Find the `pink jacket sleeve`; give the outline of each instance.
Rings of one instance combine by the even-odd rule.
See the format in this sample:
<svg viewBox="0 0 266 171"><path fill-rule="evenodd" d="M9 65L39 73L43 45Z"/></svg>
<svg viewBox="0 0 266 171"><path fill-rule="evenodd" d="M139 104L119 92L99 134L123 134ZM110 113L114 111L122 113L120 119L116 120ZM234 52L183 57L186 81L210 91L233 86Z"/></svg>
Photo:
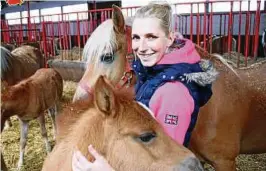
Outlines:
<svg viewBox="0 0 266 171"><path fill-rule="evenodd" d="M161 125L167 134L180 144L183 144L185 136L191 120L191 116L194 109L194 101L188 90L182 83L178 82L169 82L158 88L153 95L150 101L149 105L151 110L154 114L156 119Z"/></svg>

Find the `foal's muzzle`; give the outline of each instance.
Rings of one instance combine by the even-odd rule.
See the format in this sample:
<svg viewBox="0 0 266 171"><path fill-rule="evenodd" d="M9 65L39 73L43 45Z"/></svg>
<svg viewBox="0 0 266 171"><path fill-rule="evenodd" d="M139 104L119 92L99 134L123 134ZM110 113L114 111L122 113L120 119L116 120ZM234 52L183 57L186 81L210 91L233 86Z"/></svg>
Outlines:
<svg viewBox="0 0 266 171"><path fill-rule="evenodd" d="M204 171L204 170L200 162L197 158L193 156L194 157L189 157L185 159L182 163L177 166L173 168L173 171Z"/></svg>

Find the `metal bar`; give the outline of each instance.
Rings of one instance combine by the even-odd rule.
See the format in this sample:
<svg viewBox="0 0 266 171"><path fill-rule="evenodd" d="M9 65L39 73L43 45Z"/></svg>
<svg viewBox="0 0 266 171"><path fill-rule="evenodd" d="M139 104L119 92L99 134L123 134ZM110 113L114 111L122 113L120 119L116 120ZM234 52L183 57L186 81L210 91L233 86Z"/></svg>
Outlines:
<svg viewBox="0 0 266 171"><path fill-rule="evenodd" d="M242 10L242 2L241 0L239 4L240 5L239 9L240 7L239 14L239 24L238 39L238 49L237 52L238 50L237 64L238 69L240 65L240 58L241 44L241 31L242 17L242 12L241 14Z"/></svg>
<svg viewBox="0 0 266 171"><path fill-rule="evenodd" d="M249 51L249 42L250 26L250 12L249 14L250 8L250 1L248 1L248 11L246 15L246 21L245 36L246 34L245 39L245 66L247 66L247 59Z"/></svg>
<svg viewBox="0 0 266 171"><path fill-rule="evenodd" d="M199 4L197 4L197 19L196 23L197 23L196 29L197 35L197 45L201 44L200 43L200 35L199 26L200 28L199 21L199 16L200 18L199 13Z"/></svg>
<svg viewBox="0 0 266 171"><path fill-rule="evenodd" d="M193 5L194 4L190 3L191 10L190 17L190 40L193 41L193 13L192 15L193 9Z"/></svg>
<svg viewBox="0 0 266 171"><path fill-rule="evenodd" d="M231 58L231 52L232 48L231 50L232 40L232 16L233 6L233 2L231 2L230 5L229 19L227 20L229 20L228 23L228 41L227 43L228 45L227 49L229 54L229 58Z"/></svg>
<svg viewBox="0 0 266 171"><path fill-rule="evenodd" d="M90 35L93 31L93 19L91 11L90 13L90 21L89 19L90 23L89 25L89 29Z"/></svg>
<svg viewBox="0 0 266 171"><path fill-rule="evenodd" d="M188 27L187 29L188 25L187 27L188 24L188 20L187 22L188 18L187 20L188 17L186 15L185 20L185 34L188 35Z"/></svg>
<svg viewBox="0 0 266 171"><path fill-rule="evenodd" d="M28 1L27 4L28 20L28 29L32 28L31 27L30 13L30 1ZM31 31L28 31L28 40L31 41Z"/></svg>
<svg viewBox="0 0 266 171"><path fill-rule="evenodd" d="M204 46L204 50L208 50L206 48L206 12L207 12L205 7L204 9L204 23L203 30L204 36L203 34ZM205 2L205 6L206 8L206 3Z"/></svg>
<svg viewBox="0 0 266 171"><path fill-rule="evenodd" d="M79 58L81 61L81 51L80 50L81 46L80 41L81 43L80 38L80 23L78 13L77 16L77 24L78 38L77 36L78 40L77 38L79 50Z"/></svg>
<svg viewBox="0 0 266 171"><path fill-rule="evenodd" d="M219 32L220 37L222 34L222 15L218 15L221 17L219 17L220 19Z"/></svg>
<svg viewBox="0 0 266 171"><path fill-rule="evenodd" d="M257 9L256 13L255 26L255 36L254 51L254 59L256 59L258 55L258 50L259 40L259 36L260 20L260 8L261 0L257 0Z"/></svg>
<svg viewBox="0 0 266 171"><path fill-rule="evenodd" d="M182 22L182 27L180 28L182 28L181 32L182 30L182 36L184 33L184 21L185 23L184 18L185 17L181 16Z"/></svg>
<svg viewBox="0 0 266 171"><path fill-rule="evenodd" d="M46 31L45 22L43 18L42 27L42 34L43 44L44 56L45 62L44 64L47 68L46 64L47 66L46 60L47 62L47 54L46 39Z"/></svg>
<svg viewBox="0 0 266 171"><path fill-rule="evenodd" d="M19 31L23 30L24 31L40 31L40 29L4 29L0 31L2 32L6 32Z"/></svg>
<svg viewBox="0 0 266 171"><path fill-rule="evenodd" d="M213 10L212 1L210 4L211 11L210 12L210 20L209 24L210 22L209 26L210 24L209 30L210 28L210 36L211 34L210 39L210 43L211 41L210 46L210 53L212 53L212 40L213 26Z"/></svg>

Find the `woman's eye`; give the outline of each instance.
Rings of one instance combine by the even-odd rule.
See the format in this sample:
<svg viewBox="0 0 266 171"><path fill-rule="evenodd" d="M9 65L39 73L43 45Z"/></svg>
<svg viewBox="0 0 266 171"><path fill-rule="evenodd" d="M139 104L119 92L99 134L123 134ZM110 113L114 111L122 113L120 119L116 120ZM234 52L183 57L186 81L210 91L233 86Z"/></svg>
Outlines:
<svg viewBox="0 0 266 171"><path fill-rule="evenodd" d="M144 143L148 143L152 141L152 139L153 141L155 137L156 139L156 133L145 133L141 135L137 138L142 142Z"/></svg>
<svg viewBox="0 0 266 171"><path fill-rule="evenodd" d="M149 40L153 40L159 38L157 36L149 35L151 36L147 36L148 41Z"/></svg>
<svg viewBox="0 0 266 171"><path fill-rule="evenodd" d="M136 35L133 35L132 38L132 40L136 40L140 39L140 37Z"/></svg>
<svg viewBox="0 0 266 171"><path fill-rule="evenodd" d="M113 54L103 54L101 57L101 61L105 63L109 63L108 64L113 62L114 61L114 57Z"/></svg>

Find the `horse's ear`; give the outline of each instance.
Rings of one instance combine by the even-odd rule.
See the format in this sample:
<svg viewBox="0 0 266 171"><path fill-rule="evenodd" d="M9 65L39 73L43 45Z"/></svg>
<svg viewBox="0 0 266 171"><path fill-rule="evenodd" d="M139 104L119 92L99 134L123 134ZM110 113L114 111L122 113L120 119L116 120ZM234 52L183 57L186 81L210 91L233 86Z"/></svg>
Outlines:
<svg viewBox="0 0 266 171"><path fill-rule="evenodd" d="M115 100L114 89L107 79L102 76L100 76L97 81L95 85L94 98L94 102L96 107L106 116L114 115L115 113Z"/></svg>
<svg viewBox="0 0 266 171"><path fill-rule="evenodd" d="M121 34L125 33L125 23L124 18L122 12L118 6L114 5L112 5L113 10L112 17L113 22L114 26L114 28L115 32L119 33L123 33Z"/></svg>

